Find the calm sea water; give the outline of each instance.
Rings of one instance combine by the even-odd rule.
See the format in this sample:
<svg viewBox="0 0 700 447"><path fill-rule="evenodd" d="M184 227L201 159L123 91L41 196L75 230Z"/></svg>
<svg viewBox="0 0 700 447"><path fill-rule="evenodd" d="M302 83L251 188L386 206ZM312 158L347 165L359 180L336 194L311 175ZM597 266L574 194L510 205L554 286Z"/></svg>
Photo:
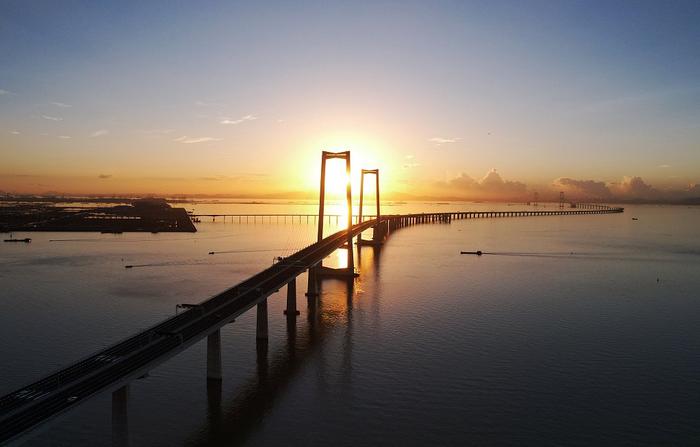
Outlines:
<svg viewBox="0 0 700 447"><path fill-rule="evenodd" d="M404 228L394 233L380 251L366 246L355 256L361 275L351 289L342 281L325 281L317 315L306 312L305 277L300 277L298 302L301 313L295 326L288 327L283 313L285 289L270 298L270 339L267 353L256 350L254 311L222 329L224 378L221 389L207 388L205 342L196 345L131 384L128 422L130 443L137 446L278 445L694 445L700 442L700 241L700 207L628 206L625 214L471 220ZM33 243L0 245L0 395L175 313L175 304L201 301L270 265L274 256L283 255L310 242L316 232L313 224L239 223L199 223L197 234L172 234L16 233L17 237L33 237ZM112 436L110 395L86 403L27 441L27 445L109 445ZM276 203L264 205L226 204L195 205L196 212L315 212L314 206ZM408 203L385 208L385 213L438 210L523 209L524 205ZM459 255L460 249L494 252L481 257ZM342 254L336 254L326 264L337 264Z"/></svg>

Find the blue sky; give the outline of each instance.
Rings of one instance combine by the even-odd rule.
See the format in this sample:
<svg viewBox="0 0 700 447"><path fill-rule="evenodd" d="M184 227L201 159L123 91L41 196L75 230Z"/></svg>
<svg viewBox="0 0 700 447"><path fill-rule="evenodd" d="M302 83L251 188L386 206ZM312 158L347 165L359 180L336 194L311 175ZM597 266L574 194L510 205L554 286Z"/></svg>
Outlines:
<svg viewBox="0 0 700 447"><path fill-rule="evenodd" d="M466 175L478 184L495 168L502 178L540 189L561 177L615 184L638 175L656 187L681 189L700 178L700 2L615 2L571 1L525 2L383 2L351 3L311 2L3 2L0 25L0 150L5 161L0 168L0 190L74 190L80 185L97 190L179 192L229 192L255 190L301 189L314 186L319 149L349 147L359 162L381 167L393 189L407 192L467 184L451 182Z"/></svg>

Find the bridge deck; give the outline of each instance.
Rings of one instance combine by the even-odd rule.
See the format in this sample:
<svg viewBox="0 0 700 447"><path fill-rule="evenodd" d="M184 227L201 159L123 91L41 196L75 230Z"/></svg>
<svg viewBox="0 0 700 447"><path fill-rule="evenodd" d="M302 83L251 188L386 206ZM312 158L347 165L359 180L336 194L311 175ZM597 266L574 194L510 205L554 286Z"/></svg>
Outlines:
<svg viewBox="0 0 700 447"><path fill-rule="evenodd" d="M504 217L610 213L623 212L621 208L554 211L436 213L382 216L380 220L370 219L334 234L295 253L237 285L222 292L177 315L26 386L0 398L0 443L15 439L25 432L76 406L99 393L115 390L134 379L141 376L161 363L217 330L274 293L306 270L318 264L347 241L348 231L355 236L380 222L387 222L391 229L419 223L448 222L452 219L488 217Z"/></svg>

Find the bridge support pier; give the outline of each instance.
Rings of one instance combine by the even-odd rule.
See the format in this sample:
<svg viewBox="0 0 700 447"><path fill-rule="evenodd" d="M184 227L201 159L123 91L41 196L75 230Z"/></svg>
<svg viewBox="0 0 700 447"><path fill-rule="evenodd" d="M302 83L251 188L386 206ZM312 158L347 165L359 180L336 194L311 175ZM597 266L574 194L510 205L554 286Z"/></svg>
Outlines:
<svg viewBox="0 0 700 447"><path fill-rule="evenodd" d="M310 302L312 297L317 297L319 294L318 288L317 267L315 266L309 268L307 272L308 279L308 283L306 295L308 297Z"/></svg>
<svg viewBox="0 0 700 447"><path fill-rule="evenodd" d="M296 301L296 277L287 284L287 307L284 313L289 318L293 318L301 313L297 310Z"/></svg>
<svg viewBox="0 0 700 447"><path fill-rule="evenodd" d="M222 379L221 344L221 340L220 331L219 329L207 336L207 381L221 381Z"/></svg>
<svg viewBox="0 0 700 447"><path fill-rule="evenodd" d="M257 314L256 337L259 340L268 340L268 317L267 298L257 304Z"/></svg>
<svg viewBox="0 0 700 447"><path fill-rule="evenodd" d="M112 445L116 447L125 447L129 445L128 432L128 407L129 385L128 383L112 393Z"/></svg>

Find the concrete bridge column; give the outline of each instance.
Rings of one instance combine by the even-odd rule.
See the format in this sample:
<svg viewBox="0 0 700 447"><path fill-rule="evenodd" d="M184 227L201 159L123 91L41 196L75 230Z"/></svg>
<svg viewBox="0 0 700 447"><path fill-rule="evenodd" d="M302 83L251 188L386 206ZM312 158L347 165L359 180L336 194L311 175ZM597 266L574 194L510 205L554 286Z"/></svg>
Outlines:
<svg viewBox="0 0 700 447"><path fill-rule="evenodd" d="M222 379L221 345L221 341L220 330L216 330L207 337L207 380L221 381Z"/></svg>
<svg viewBox="0 0 700 447"><path fill-rule="evenodd" d="M259 340L268 340L268 317L267 298L257 304L257 314L256 337Z"/></svg>
<svg viewBox="0 0 700 447"><path fill-rule="evenodd" d="M112 393L112 445L116 447L125 447L129 445L128 426L128 410L129 384L127 384Z"/></svg>
<svg viewBox="0 0 700 447"><path fill-rule="evenodd" d="M387 224L382 222L373 227L373 241L376 242L381 242L385 238L387 231Z"/></svg>
<svg viewBox="0 0 700 447"><path fill-rule="evenodd" d="M309 268L307 272L308 284L307 289L306 296L310 298L318 296L318 285L316 273L316 266Z"/></svg>
<svg viewBox="0 0 700 447"><path fill-rule="evenodd" d="M287 307L284 312L288 318L292 318L301 313L297 310L296 301L296 277L287 284Z"/></svg>

